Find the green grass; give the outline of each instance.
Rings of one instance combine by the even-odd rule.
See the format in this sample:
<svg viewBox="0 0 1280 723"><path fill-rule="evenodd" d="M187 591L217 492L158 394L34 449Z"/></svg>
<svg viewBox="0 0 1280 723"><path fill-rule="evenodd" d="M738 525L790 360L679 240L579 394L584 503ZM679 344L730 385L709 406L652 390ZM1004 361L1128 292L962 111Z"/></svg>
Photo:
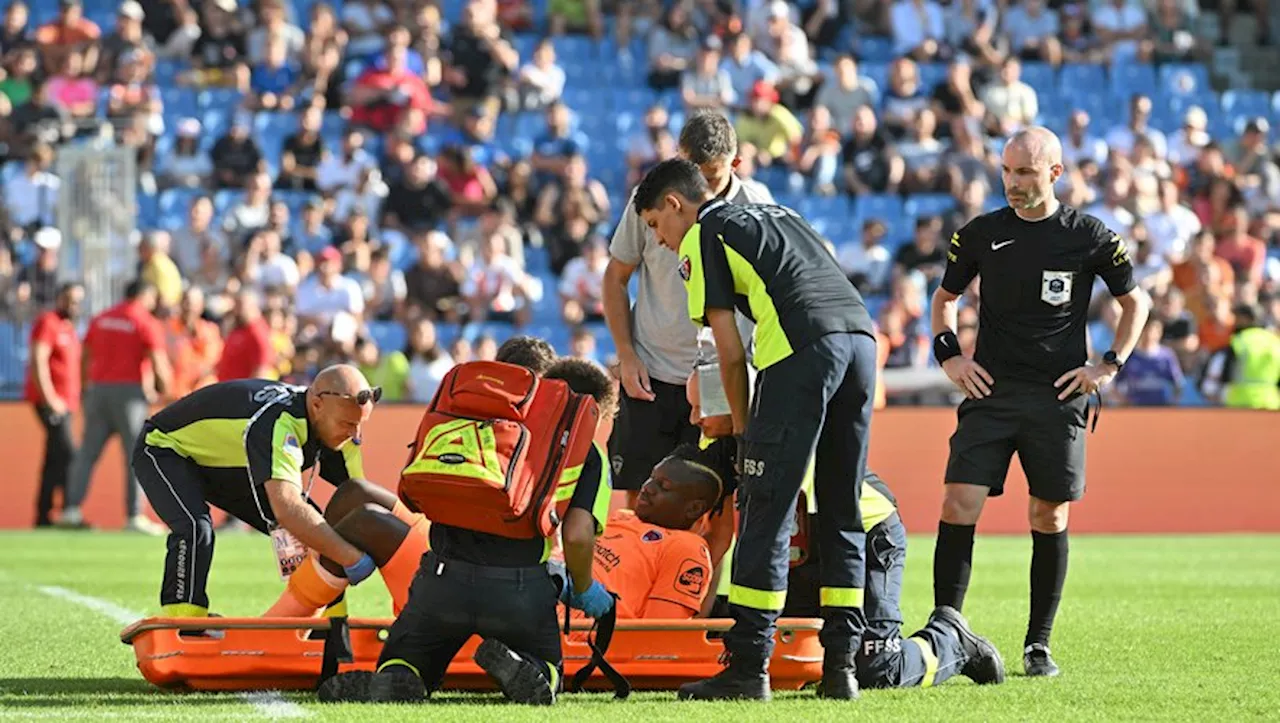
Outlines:
<svg viewBox="0 0 1280 723"><path fill-rule="evenodd" d="M624 703L602 695L565 695L554 719L591 721L846 720L853 715L905 721L1148 720L1275 720L1280 714L1280 536L1078 537L1072 540L1072 566L1054 637L1054 653L1064 670L1062 678L1032 680L1021 676L1020 651L1026 616L1029 542L1025 537L979 537L966 612L976 629L995 640L1010 666L1010 678L1004 686L979 688L960 678L930 690L870 691L853 705L814 700L809 693L778 694L773 704L676 704L673 694L637 694ZM109 534L26 533L0 533L0 720L44 719L123 720L264 720L281 711L316 721L551 720L549 711L508 707L493 695L444 695L429 707L322 706L305 694L284 696L295 707L264 709L235 694L180 694L153 689L137 673L131 650L118 641L119 624L98 612L40 591L41 586L55 586L139 612L154 613L163 553L162 540ZM256 535L224 535L219 541L209 590L216 611L229 615L254 615L265 609L281 589L266 539ZM907 633L919 626L929 611L931 538L912 538L904 600ZM388 598L375 579L350 594L353 616L387 616Z"/></svg>

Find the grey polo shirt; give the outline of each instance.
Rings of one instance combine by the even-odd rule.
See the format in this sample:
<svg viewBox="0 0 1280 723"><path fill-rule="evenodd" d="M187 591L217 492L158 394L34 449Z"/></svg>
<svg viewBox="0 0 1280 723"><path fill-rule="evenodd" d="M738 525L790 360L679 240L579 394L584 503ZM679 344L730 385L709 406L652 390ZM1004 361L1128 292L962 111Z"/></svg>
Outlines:
<svg viewBox="0 0 1280 723"><path fill-rule="evenodd" d="M652 379L671 384L683 385L694 367L697 354L697 329L688 316L686 290L679 274L677 254L662 245L634 211L634 188L610 244L610 255L622 263L638 267L638 288L632 311L631 335L637 355ZM768 188L758 182L733 176L724 197L735 203L775 203ZM744 345L750 346L753 325L751 321L739 313L737 318Z"/></svg>

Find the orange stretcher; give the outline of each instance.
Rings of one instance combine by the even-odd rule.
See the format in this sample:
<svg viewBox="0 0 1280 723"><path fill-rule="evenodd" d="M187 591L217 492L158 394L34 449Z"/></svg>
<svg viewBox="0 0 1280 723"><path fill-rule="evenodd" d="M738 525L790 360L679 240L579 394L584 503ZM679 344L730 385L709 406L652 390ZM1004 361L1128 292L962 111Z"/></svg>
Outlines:
<svg viewBox="0 0 1280 723"><path fill-rule="evenodd" d="M121 634L121 641L132 646L143 678L160 687L205 691L314 690L321 677L331 623L328 618L147 618L129 625ZM674 690L682 684L714 675L721 670L722 641L708 634L728 630L733 621L725 619L690 620L618 620L606 660L638 690ZM821 619L780 619L770 671L774 689L798 689L821 679L822 648L818 639ZM374 669L392 619L345 619L349 632L351 662L341 666L341 671ZM497 688L472 659L479 638L468 641L448 669L442 688L454 690L491 690ZM592 654L584 635L570 633L563 642L566 681L591 662ZM597 669L582 687L592 690L608 689L609 682ZM591 621L572 621L571 631L590 631ZM185 632L206 631L205 636L181 635Z"/></svg>

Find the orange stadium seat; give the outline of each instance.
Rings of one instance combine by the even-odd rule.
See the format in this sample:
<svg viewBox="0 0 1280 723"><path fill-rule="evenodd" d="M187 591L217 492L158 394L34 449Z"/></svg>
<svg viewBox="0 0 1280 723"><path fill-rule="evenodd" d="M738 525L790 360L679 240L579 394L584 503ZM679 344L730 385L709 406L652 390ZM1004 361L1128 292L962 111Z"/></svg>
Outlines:
<svg viewBox="0 0 1280 723"><path fill-rule="evenodd" d="M146 680L159 687L207 691L314 690L320 678L325 649L323 636L310 640L312 631L328 631L331 622L324 618L145 618L125 628L120 639L134 648L139 669ZM714 675L721 670L722 643L708 634L729 629L732 620L619 620L606 659L638 690L674 690L681 684ZM774 689L798 689L821 679L822 650L818 637L820 619L783 619L778 622L777 642L770 669ZM373 670L392 619L349 619L352 661L340 670ZM479 639L472 639L449 666L443 688L453 690L490 690L496 687L471 658ZM582 635L570 634L564 641L566 680L589 662L592 654ZM597 670L584 687L591 689L608 689L608 680ZM571 627L574 632L590 630L590 622L574 621ZM212 631L212 635L183 636L182 631Z"/></svg>

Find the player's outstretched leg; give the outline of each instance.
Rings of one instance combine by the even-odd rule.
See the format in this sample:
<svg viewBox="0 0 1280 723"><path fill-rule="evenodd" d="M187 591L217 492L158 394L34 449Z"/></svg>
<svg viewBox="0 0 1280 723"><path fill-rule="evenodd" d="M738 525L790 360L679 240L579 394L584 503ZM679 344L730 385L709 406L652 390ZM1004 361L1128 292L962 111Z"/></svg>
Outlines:
<svg viewBox="0 0 1280 723"><path fill-rule="evenodd" d="M988 639L973 632L967 620L959 611L947 606L940 606L933 611L925 629L938 623L948 626L958 637L964 662L959 672L979 684L1001 684L1005 678L1005 666L997 648Z"/></svg>

